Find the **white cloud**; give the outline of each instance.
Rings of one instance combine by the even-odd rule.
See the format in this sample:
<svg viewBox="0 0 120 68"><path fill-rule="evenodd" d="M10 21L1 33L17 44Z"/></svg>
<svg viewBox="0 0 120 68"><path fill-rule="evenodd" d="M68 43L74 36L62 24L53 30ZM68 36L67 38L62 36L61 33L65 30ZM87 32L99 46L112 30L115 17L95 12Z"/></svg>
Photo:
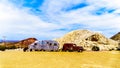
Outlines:
<svg viewBox="0 0 120 68"><path fill-rule="evenodd" d="M64 27L68 27L75 28L71 26L69 26L67 25L74 24L80 24L88 26L84 28L86 28L94 30L103 32L104 34L104 31L109 38L111 34L108 33L110 33L109 29L112 29L111 33L112 32L118 32L120 29L120 20L119 22L120 18L120 16L116 13L120 13L119 10L120 10L119 6L120 8L120 2L119 0L113 1L115 0L89 0L91 1L87 0L86 3L89 5L84 8L76 9L77 10L65 11L62 9L67 8L74 6L73 5L73 4L76 5L81 3L82 2L81 0L77 1L79 0L74 0L74 3L73 0L68 1L66 0L58 0L60 1L52 0L53 1L46 0L42 7L41 7L43 11L46 15L46 17L48 17L51 22L57 22L64 26ZM113 9L116 10L112 13L105 13L102 15L93 15L92 12L96 12L94 11L101 8ZM108 30L103 30L103 29L107 29ZM81 26L80 29L82 29Z"/></svg>
<svg viewBox="0 0 120 68"><path fill-rule="evenodd" d="M34 15L29 13L28 8L19 8L7 1L1 1L0 4L0 25L1 23L0 28L0 37L5 36L3 35L7 36L7 39L15 39L19 38L17 39L21 39L22 37L22 39L26 37L32 37L30 36L37 37L38 39L43 36L47 36L50 34L46 32L48 32L54 29L55 28L62 27L60 26L59 25L47 22L44 22L44 21L40 19L40 17ZM56 34L56 35L54 34L55 36L59 36ZM17 36L19 36L18 38ZM12 36L13 38L11 38Z"/></svg>
<svg viewBox="0 0 120 68"><path fill-rule="evenodd" d="M120 29L120 21L119 23L120 17L120 3L119 5L120 1L118 0L115 1L111 0L85 0L87 1L81 0L45 0L42 6L40 6L40 10L42 10L41 15L35 16L37 15L30 14L29 12L31 8L23 6L22 9L21 6L22 6L24 2L23 0L19 0L21 1L19 5L20 6L16 6L11 3L7 0L1 0L0 3L0 35L8 35L8 36L12 35L16 35L15 38L18 34L20 37L16 37L18 38L30 37L31 36L39 38L45 38L43 37L50 39L62 36L63 35L67 32L71 29L73 28L74 29L76 27L71 25L74 24L86 25L84 26L75 26L78 27L81 29L88 29L101 32L102 33L109 37L112 36L112 32L116 32L117 33ZM116 10L114 12L109 14L107 12L102 15L93 15L94 12L99 9L104 7L110 9L112 9ZM74 10L66 11L66 9L71 8L71 7L80 4L86 2L86 4L89 4L86 7ZM60 30L59 29L63 29L62 28L68 29L69 30L68 31ZM15 36L12 36L9 38L13 37ZM56 30L58 29L58 31ZM23 35L21 36L19 35Z"/></svg>

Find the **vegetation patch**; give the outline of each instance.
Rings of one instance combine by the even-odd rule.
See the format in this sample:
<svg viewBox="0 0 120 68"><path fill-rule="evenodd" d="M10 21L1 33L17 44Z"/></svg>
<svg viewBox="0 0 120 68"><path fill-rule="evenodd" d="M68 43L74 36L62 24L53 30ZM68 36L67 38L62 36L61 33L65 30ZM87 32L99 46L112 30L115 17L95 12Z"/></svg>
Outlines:
<svg viewBox="0 0 120 68"><path fill-rule="evenodd" d="M5 51L6 47L4 46L0 46L0 50L3 51Z"/></svg>

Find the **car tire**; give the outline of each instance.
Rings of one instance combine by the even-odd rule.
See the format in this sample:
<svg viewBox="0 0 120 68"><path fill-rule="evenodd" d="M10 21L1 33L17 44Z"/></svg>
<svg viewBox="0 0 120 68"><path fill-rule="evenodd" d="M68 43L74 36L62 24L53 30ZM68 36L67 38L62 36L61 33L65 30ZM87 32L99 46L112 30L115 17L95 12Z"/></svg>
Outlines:
<svg viewBox="0 0 120 68"><path fill-rule="evenodd" d="M78 50L78 52L82 52L82 50Z"/></svg>

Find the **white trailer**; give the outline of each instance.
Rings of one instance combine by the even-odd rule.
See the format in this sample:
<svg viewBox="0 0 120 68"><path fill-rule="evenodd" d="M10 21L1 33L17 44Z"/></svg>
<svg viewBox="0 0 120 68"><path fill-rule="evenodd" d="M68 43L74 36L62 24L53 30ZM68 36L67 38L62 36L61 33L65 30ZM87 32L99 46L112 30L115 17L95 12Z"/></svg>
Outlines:
<svg viewBox="0 0 120 68"><path fill-rule="evenodd" d="M32 51L33 50L37 50L42 51L40 50L47 51L58 51L59 49L59 43L53 40L44 40L40 41L36 41L28 46L28 50Z"/></svg>

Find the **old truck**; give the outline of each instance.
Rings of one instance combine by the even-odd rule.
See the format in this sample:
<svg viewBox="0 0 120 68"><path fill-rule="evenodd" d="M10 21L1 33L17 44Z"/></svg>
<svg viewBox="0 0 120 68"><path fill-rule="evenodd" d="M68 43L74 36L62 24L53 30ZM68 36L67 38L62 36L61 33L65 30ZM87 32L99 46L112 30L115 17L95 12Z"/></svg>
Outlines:
<svg viewBox="0 0 120 68"><path fill-rule="evenodd" d="M23 51L29 50L27 51L58 51L59 49L59 43L53 40L44 40L40 41L36 41L28 46L29 47L25 49L24 47Z"/></svg>
<svg viewBox="0 0 120 68"><path fill-rule="evenodd" d="M72 43L64 43L62 50L63 51L70 51L68 52L75 51L81 52L85 49L81 46L77 46L76 44Z"/></svg>

